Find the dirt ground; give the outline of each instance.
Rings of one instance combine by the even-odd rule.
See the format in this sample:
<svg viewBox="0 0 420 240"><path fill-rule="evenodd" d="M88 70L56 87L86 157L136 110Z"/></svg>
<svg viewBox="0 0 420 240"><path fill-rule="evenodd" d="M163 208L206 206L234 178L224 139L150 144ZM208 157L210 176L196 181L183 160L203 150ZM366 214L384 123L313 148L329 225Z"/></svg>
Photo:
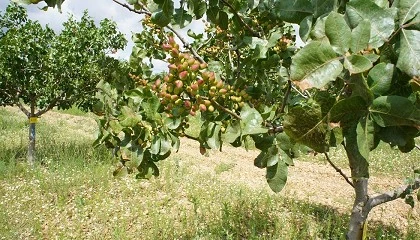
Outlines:
<svg viewBox="0 0 420 240"><path fill-rule="evenodd" d="M277 193L290 197L309 202L330 206L342 213L349 213L351 210L354 194L352 187L329 165L325 164L314 163L306 161L295 161L295 166L289 168L288 182L282 192ZM193 140L187 139L182 139L179 152L174 155L183 158L190 158L201 162L192 167L199 168L200 172L206 171L216 174L214 168L221 163L232 164L233 168L216 175L223 180L235 184L243 184L255 189L268 188L265 178L265 170L257 168L253 165L254 158L258 155L258 151L247 151L241 148L235 148L225 145L222 152L212 151L209 157L202 156L199 151L199 144ZM413 209L401 199L400 199L381 205L373 209L369 216L369 221L380 221L387 225L393 226L399 229L404 230L408 224L407 218L412 217L415 221L420 222L420 204L417 203ZM42 120L53 124L64 120L74 130L78 132L82 135L92 135L96 129L96 122L91 118L75 116L53 112L49 112L42 116ZM369 194L373 195L394 189L404 184L404 179L371 176ZM14 112L19 112L18 108L6 108ZM342 169L347 176L349 176L349 169Z"/></svg>
<svg viewBox="0 0 420 240"><path fill-rule="evenodd" d="M324 164L313 163L305 161L295 161L295 165L289 168L288 180L285 188L279 194L305 201L331 206L342 213L349 213L353 204L354 192L352 188L330 165ZM227 182L245 184L252 188L259 188L263 187L268 188L265 178L265 170L257 168L253 165L253 159L258 155L258 151L246 151L240 148L224 147L223 152L213 151L208 158L203 156L199 153L199 144L189 139L183 139L179 153L183 157L188 156L203 162L199 163L200 171L206 170L213 172L216 165L222 162L234 164L233 168L218 175ZM404 229L408 224L407 218L411 215L416 221L420 221L420 207L418 203L413 210L402 198L379 206L373 209L369 216L369 221L380 221L388 225L394 226L399 229ZM370 179L370 185L369 194L373 195L392 190L403 184L403 180L393 178L379 177L372 176ZM342 169L348 177L350 174L350 169Z"/></svg>

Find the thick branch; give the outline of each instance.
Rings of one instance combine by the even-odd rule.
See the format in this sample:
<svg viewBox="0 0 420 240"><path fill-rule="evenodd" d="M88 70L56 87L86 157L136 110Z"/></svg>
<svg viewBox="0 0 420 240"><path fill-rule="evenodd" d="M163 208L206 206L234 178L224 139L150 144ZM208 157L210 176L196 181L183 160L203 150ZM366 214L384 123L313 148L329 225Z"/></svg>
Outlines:
<svg viewBox="0 0 420 240"><path fill-rule="evenodd" d="M17 103L16 103L20 110L29 118L30 116L30 114L28 110L24 107L22 103L18 100Z"/></svg>
<svg viewBox="0 0 420 240"><path fill-rule="evenodd" d="M400 197L411 192L412 191L420 188L420 178L416 178L413 184L405 185L398 188L392 191L387 192L376 196L369 199L367 205L370 209L374 208L374 207L387 202L395 200Z"/></svg>
<svg viewBox="0 0 420 240"><path fill-rule="evenodd" d="M260 34L251 28L243 19L234 8L232 5L225 0L221 0L227 7L231 9L232 13L238 18L241 23L242 24L251 32L254 37L260 37Z"/></svg>
<svg viewBox="0 0 420 240"><path fill-rule="evenodd" d="M205 61L201 58L193 47L187 41L181 34L172 27L168 25L167 24L166 28L173 32L180 40L183 43L184 47L188 49L200 63L205 63ZM127 9L132 12L139 14L144 14L149 16L153 15L152 14L144 5L140 3L141 4L142 10L137 10L131 7L127 4L122 3L116 0L111 0L114 2Z"/></svg>
<svg viewBox="0 0 420 240"><path fill-rule="evenodd" d="M326 153L324 153L324 155L326 158L326 159L333 168L345 179L347 183L351 185L354 188L355 187L353 183L349 180L349 177L348 177L343 173L341 169L336 166L330 159L328 154Z"/></svg>

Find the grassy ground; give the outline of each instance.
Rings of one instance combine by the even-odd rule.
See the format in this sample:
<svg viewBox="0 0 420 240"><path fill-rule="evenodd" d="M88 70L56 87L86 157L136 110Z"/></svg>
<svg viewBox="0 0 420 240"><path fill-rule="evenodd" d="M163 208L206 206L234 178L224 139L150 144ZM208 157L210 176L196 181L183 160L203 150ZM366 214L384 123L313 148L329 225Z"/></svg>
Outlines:
<svg viewBox="0 0 420 240"><path fill-rule="evenodd" d="M161 176L149 181L139 181L130 176L119 179L111 177L115 162L107 150L100 148L90 148L95 127L91 120L77 120L65 115L50 122L40 120L37 130L38 163L32 170L24 163L26 147L27 127L25 119L17 112L0 108L0 239L258 239L343 239L349 216L339 213L331 207L296 200L286 196L271 193L265 188L259 190L251 189L247 184L234 184L222 180L219 175L232 169L232 164L221 163L214 168L214 174L195 170L200 167L195 159L186 158L181 155L174 156L160 164ZM411 223L405 234L391 227L376 223L371 223L369 231L370 238L379 239L420 239L418 223ZM383 171L392 171L391 167L385 166ZM417 160L409 158L404 161L412 161L415 165ZM338 159L341 153L337 152L334 159ZM388 152L382 156L392 156ZM396 164L406 165L398 161ZM397 165L393 168L401 168Z"/></svg>

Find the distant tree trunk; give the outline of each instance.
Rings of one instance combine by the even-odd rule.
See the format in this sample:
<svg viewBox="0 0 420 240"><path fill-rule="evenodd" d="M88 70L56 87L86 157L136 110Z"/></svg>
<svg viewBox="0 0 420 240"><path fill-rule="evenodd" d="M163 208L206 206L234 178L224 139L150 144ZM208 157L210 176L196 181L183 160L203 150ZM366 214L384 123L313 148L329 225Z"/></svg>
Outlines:
<svg viewBox="0 0 420 240"><path fill-rule="evenodd" d="M35 152L36 150L35 149L36 129L36 125L35 127L36 122L34 121L35 115L35 103L33 102L31 102L31 106L30 113L28 117L29 123L29 139L28 152L27 159L29 164L32 165L34 164L36 156Z"/></svg>

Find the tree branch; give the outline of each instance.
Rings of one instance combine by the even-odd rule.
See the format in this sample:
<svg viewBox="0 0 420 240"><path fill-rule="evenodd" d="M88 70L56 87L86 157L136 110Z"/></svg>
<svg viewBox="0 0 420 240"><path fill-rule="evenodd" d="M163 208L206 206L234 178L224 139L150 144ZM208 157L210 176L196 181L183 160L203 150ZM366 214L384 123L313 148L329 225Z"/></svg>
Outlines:
<svg viewBox="0 0 420 240"><path fill-rule="evenodd" d="M144 10L137 10L133 8L131 8L128 4L122 3L116 0L111 0L114 2L123 7L128 9L129 11L139 14L145 14L151 16L151 12L146 9L145 6L141 5L143 9Z"/></svg>
<svg viewBox="0 0 420 240"><path fill-rule="evenodd" d="M367 207L371 209L379 205L396 199L399 198L405 194L407 194L414 190L419 189L420 187L420 178L416 178L413 184L404 185L392 191L387 192L370 198L367 203Z"/></svg>
<svg viewBox="0 0 420 240"><path fill-rule="evenodd" d="M221 0L221 2L227 6L227 7L231 9L232 12L246 28L247 29L251 32L254 37L260 37L260 34L251 28L243 19L234 8L232 5L225 0Z"/></svg>
<svg viewBox="0 0 420 240"><path fill-rule="evenodd" d="M28 110L24 107L22 103L18 100L17 103L16 103L20 110L29 118L30 116L30 114Z"/></svg>
<svg viewBox="0 0 420 240"><path fill-rule="evenodd" d="M199 141L200 140L196 137L186 134L184 136L189 139L191 139L195 141Z"/></svg>
<svg viewBox="0 0 420 240"><path fill-rule="evenodd" d="M280 110L279 109L278 114L284 113L285 108L287 104L287 101L291 91L292 87L292 83L290 79L288 80L288 84L286 92L284 97L283 100Z"/></svg>
<svg viewBox="0 0 420 240"><path fill-rule="evenodd" d="M166 28L173 32L179 39L183 44L185 48L187 48L201 64L206 62L201 58L193 47L187 41L181 34L172 27L168 25L167 24ZM146 6L145 6L139 2L142 8L142 10L137 10L131 7L127 4L122 3L116 0L111 0L114 2L127 9L132 12L139 14L144 14L150 16L152 15L151 11L146 8Z"/></svg>
<svg viewBox="0 0 420 240"><path fill-rule="evenodd" d="M202 96L202 99L209 100L218 108L224 112L228 113L230 115L239 120L241 120L241 117L234 112L224 107L217 102L211 99L210 99L207 97Z"/></svg>
<svg viewBox="0 0 420 240"><path fill-rule="evenodd" d="M355 186L354 185L349 179L342 171L342 170L335 165L330 159L327 153L324 153L324 155L326 158L326 159L333 168L345 179L347 183L351 185L354 189Z"/></svg>

